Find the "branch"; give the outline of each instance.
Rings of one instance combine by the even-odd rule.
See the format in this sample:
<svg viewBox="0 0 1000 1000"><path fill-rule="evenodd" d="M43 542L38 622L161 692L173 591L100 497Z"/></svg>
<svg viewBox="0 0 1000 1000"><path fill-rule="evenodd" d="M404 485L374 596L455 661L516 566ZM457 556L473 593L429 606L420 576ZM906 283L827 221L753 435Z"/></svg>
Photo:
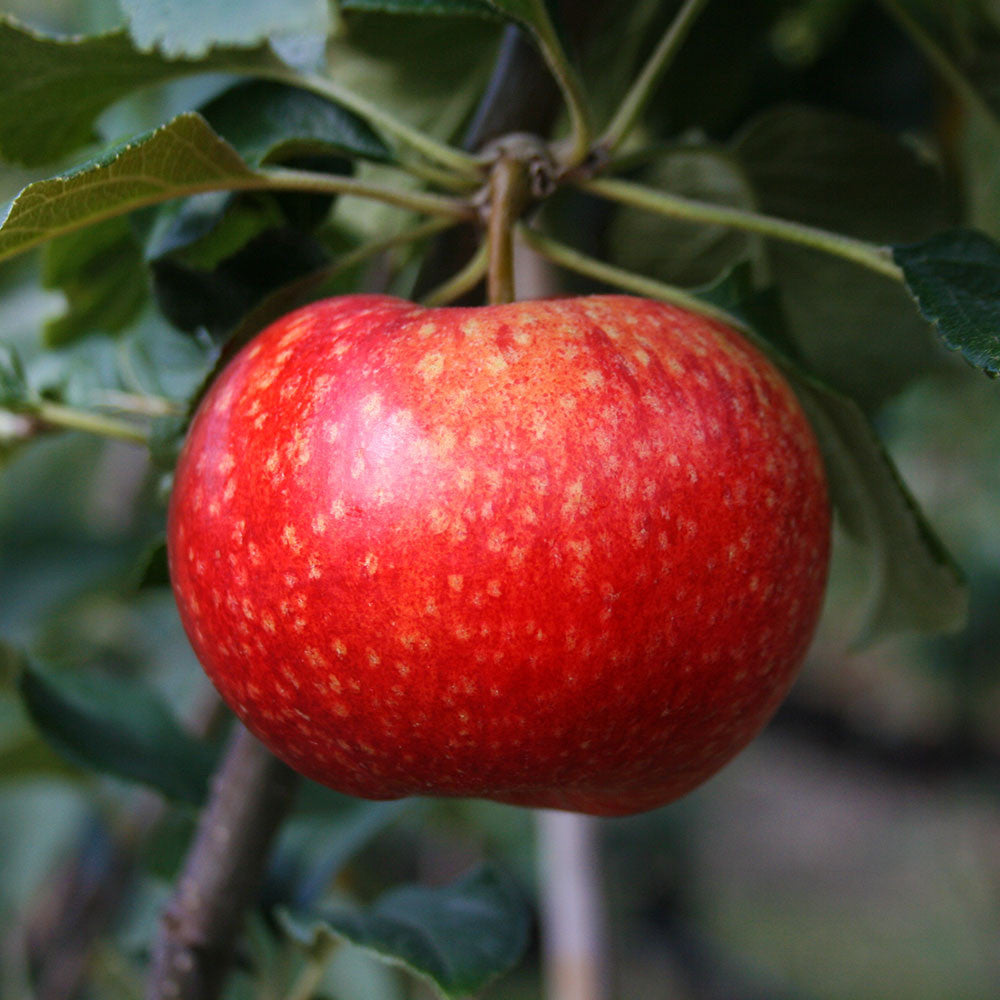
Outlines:
<svg viewBox="0 0 1000 1000"><path fill-rule="evenodd" d="M142 788L135 793L123 814L108 825L95 818L88 823L72 858L49 876L23 928L15 930L7 947L22 953L29 966L36 970L34 1000L73 1000L85 987L96 944L119 914L134 883L136 871L142 858L142 846L167 813L167 803L153 792ZM214 690L206 684L205 694L196 700L184 725L197 738L207 738L222 720L225 709Z"/></svg>
<svg viewBox="0 0 1000 1000"><path fill-rule="evenodd" d="M162 917L160 933L153 951L147 1000L212 1000L219 995L233 958L244 915L258 895L268 859L269 848L293 800L298 775L272 755L244 727L237 725L221 766L214 779L210 800L203 812L175 892Z"/></svg>
<svg viewBox="0 0 1000 1000"><path fill-rule="evenodd" d="M601 867L597 839L597 823L594 817L553 810L539 810L536 814L542 943L545 959L546 996L551 1000L601 1000L608 996L606 963L608 947L600 872Z"/></svg>
<svg viewBox="0 0 1000 1000"><path fill-rule="evenodd" d="M565 166L570 168L578 165L586 159L590 151L591 131L589 108L580 78L568 60L545 4L539 2L536 6L539 17L533 25L534 33L546 61L560 89L570 119L571 133L569 140L569 158Z"/></svg>

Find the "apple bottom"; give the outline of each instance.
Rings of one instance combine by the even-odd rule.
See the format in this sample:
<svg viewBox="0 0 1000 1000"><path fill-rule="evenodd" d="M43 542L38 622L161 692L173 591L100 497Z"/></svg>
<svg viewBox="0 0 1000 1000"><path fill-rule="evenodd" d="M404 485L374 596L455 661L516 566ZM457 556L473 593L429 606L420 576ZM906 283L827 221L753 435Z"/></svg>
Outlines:
<svg viewBox="0 0 1000 1000"><path fill-rule="evenodd" d="M392 799L415 795L483 798L524 806L556 808L606 816L625 815L652 809L681 797L716 773L754 738L786 695L804 650L788 650L779 668L772 659L748 653L741 664L696 665L706 683L692 686L689 677L697 668L648 660L607 665L587 679L568 674L559 662L525 664L493 682L486 691L470 687L464 663L433 665L423 684L410 683L404 696L394 696L390 685L354 691L349 715L330 710L331 700L299 691L292 698L281 678L293 675L276 663L274 688L264 690L227 664L225 674L213 678L223 695L252 732L297 771L340 792L370 799ZM631 677L627 691L615 690L615 677ZM553 675L564 681L552 686Z"/></svg>

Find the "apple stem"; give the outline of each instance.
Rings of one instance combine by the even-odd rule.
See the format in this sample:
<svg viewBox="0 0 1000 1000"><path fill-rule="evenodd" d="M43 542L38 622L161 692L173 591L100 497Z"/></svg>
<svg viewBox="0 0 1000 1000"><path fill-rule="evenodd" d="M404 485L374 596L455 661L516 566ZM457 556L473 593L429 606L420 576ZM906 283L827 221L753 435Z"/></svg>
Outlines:
<svg viewBox="0 0 1000 1000"><path fill-rule="evenodd" d="M668 69L687 36L690 29L706 4L708 0L686 0L628 91L596 145L606 154L614 152L628 136L640 118L664 73Z"/></svg>
<svg viewBox="0 0 1000 1000"><path fill-rule="evenodd" d="M173 896L162 916L159 936L153 950L146 1000L212 1000L219 996L234 955L245 912L259 892L273 840L293 800L299 777L269 752L243 726L236 724L222 763L213 780L209 801L204 809Z"/></svg>
<svg viewBox="0 0 1000 1000"><path fill-rule="evenodd" d="M540 902L547 1000L600 1000L607 996L606 934L599 877L600 865L596 839L597 825L593 817L553 810L539 810L537 814L538 858L541 897Z"/></svg>
<svg viewBox="0 0 1000 1000"><path fill-rule="evenodd" d="M527 165L522 159L501 153L495 163L491 173L489 211L487 226L488 270L487 276L488 300L492 305L513 302L515 297L513 248L513 230L530 197L530 185Z"/></svg>

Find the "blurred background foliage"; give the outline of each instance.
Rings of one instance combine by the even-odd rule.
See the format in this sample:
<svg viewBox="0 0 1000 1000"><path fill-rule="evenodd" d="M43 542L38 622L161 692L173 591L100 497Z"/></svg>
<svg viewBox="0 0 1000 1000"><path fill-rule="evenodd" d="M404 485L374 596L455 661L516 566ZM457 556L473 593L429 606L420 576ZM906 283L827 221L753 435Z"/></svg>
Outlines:
<svg viewBox="0 0 1000 1000"><path fill-rule="evenodd" d="M970 581L973 613L964 632L944 638L890 637L862 650L852 644L868 585L864 556L841 536L821 633L791 699L765 734L723 773L683 801L645 816L599 822L616 997L739 1000L992 1000L1000 990L1000 403L997 387L940 347L902 292L843 263L718 228L670 222L565 193L546 209L551 227L615 263L680 284L703 285L742 260L777 293L791 340L812 369L857 398L871 414L910 486ZM163 529L165 473L139 448L66 433L26 445L0 445L0 656L0 996L68 996L66 981L90 998L138 997L152 928L192 828L194 808L81 766L70 747L52 748L25 710L14 648L59 674L83 670L105 679L97 694L139 713L130 682L149 683L173 718L192 722L204 715L205 685L153 556ZM676 191L807 221L879 242L915 240L960 221L1000 235L1000 47L1000 2L909 0L900 6L977 88L977 100L946 85L929 54L882 4L858 0L718 0L710 3L657 97L644 138L669 137L635 159L634 174ZM34 388L82 405L149 394L180 412L215 362L222 338L281 268L284 281L393 224L397 209L240 196L147 214L77 246L70 237L0 269L0 339L18 350ZM478 802L357 803L308 791L283 837L267 890L272 903L329 893L369 900L399 881L452 879L482 857L500 860L529 888L535 880L531 819L521 810ZM445 138L462 134L488 75L500 28L489 21L416 19L354 13L334 48L343 78ZM578 54L599 111L608 112L677 4L647 2L600 7ZM111 107L98 122L104 139L125 135L210 100L233 80L197 78L152 89ZM345 946L327 972L323 995L385 1000L425 996L425 987ZM249 931L250 951L229 997L278 997L296 958L262 911ZM93 33L123 21L114 0L5 0L1 9L48 33ZM538 950L533 945L524 964L483 995L513 1000L539 996ZM418 278L418 259L396 257L389 290L407 295ZM0 199L52 170L13 168L0 171ZM341 279L344 290L367 278L355 270Z"/></svg>

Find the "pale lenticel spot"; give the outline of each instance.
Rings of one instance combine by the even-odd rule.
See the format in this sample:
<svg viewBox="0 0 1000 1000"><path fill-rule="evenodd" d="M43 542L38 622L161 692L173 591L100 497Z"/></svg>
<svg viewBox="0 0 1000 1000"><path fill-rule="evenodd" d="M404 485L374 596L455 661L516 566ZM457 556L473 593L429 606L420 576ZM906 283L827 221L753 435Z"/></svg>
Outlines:
<svg viewBox="0 0 1000 1000"><path fill-rule="evenodd" d="M376 420L382 411L382 400L379 393L375 392L365 397L361 403L361 411L364 417L370 420Z"/></svg>
<svg viewBox="0 0 1000 1000"><path fill-rule="evenodd" d="M329 664L325 657L315 647L306 647L303 653L308 663L315 667L328 667Z"/></svg>
<svg viewBox="0 0 1000 1000"><path fill-rule="evenodd" d="M444 354L439 354L436 350L423 356L417 363L417 374L426 382L432 382L439 377L444 370Z"/></svg>
<svg viewBox="0 0 1000 1000"><path fill-rule="evenodd" d="M286 524L282 532L282 538L284 542L296 554L300 553L302 549L302 545L297 536L294 526L290 524Z"/></svg>

